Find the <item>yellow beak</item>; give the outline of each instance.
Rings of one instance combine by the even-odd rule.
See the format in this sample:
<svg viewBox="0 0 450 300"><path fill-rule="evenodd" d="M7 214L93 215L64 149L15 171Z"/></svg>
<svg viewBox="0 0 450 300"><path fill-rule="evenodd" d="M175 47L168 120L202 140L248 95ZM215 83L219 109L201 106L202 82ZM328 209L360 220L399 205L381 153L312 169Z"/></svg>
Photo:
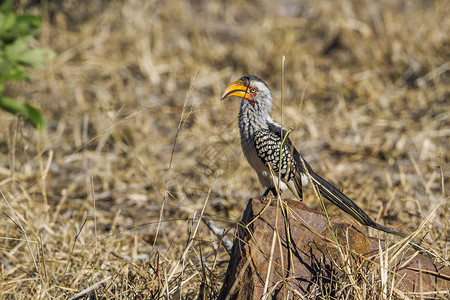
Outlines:
<svg viewBox="0 0 450 300"><path fill-rule="evenodd" d="M223 95L221 99L222 100L231 96L237 96L246 99L250 101L253 101L248 92L248 88L244 83L243 81L238 80L234 82L233 82L228 86Z"/></svg>

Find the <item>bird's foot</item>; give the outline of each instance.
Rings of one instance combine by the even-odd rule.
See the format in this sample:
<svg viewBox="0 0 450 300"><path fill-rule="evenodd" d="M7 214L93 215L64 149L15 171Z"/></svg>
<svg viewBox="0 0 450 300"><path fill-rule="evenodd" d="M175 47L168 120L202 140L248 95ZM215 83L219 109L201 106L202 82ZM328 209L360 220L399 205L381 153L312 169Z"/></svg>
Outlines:
<svg viewBox="0 0 450 300"><path fill-rule="evenodd" d="M268 200L271 198L268 196L269 192L272 192L273 196L276 198L278 194L276 190L277 189L273 187L271 188L267 188L263 195L262 194L261 200ZM280 195L281 197L281 192Z"/></svg>
<svg viewBox="0 0 450 300"><path fill-rule="evenodd" d="M261 196L261 200L265 200L263 201L269 200L268 193L270 192L270 188L267 188L263 195Z"/></svg>

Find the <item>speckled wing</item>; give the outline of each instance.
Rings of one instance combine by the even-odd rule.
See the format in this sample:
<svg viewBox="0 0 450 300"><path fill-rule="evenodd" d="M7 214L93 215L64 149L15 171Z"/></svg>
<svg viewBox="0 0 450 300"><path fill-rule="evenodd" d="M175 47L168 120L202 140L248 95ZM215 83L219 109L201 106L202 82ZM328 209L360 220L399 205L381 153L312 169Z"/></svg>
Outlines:
<svg viewBox="0 0 450 300"><path fill-rule="evenodd" d="M361 209L343 193L327 181L314 172L309 165L295 148L288 138L282 151L281 162L281 178L287 184L292 191L292 185L288 183L293 182L295 190L301 198L302 194L302 174L308 173L309 177L322 195L334 204L352 216L362 224L378 228L384 227L381 230L392 233L392 230L376 223ZM258 156L266 165L270 164L277 177L279 169L280 148L281 142L281 127L280 131L276 130L269 130L263 129L256 132L254 136L254 142L256 150Z"/></svg>
<svg viewBox="0 0 450 300"><path fill-rule="evenodd" d="M270 165L270 166L277 177L281 166L281 178L291 189L295 189L294 193L301 199L302 195L302 180L299 166L297 166L296 161L293 159L294 151L296 152L289 139L287 139L281 153L281 165L280 162L280 151L282 139L281 136L281 129L278 134L274 132L264 129L262 129L255 132L253 140L258 157L260 158L265 165ZM289 183L293 182L294 186Z"/></svg>

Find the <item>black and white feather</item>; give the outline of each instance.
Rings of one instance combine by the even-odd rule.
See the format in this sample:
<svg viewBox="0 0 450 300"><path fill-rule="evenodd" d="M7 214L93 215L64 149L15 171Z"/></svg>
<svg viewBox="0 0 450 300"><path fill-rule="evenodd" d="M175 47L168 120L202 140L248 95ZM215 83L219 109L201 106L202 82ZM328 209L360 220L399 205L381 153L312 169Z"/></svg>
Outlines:
<svg viewBox="0 0 450 300"><path fill-rule="evenodd" d="M272 168L274 179L273 177L274 184L280 177L283 183L293 191L294 195L300 199L302 199L302 181L307 182L307 177L301 175L305 173L301 171L302 167L297 164L294 159L294 152L295 148L292 145L289 139L285 139L285 144L283 148L280 147L284 138L281 131L277 133L266 129L261 129L255 132L253 140L257 155L266 166ZM276 193L276 189L271 189L274 194ZM282 132L286 135L285 131ZM282 150L280 155L280 149Z"/></svg>

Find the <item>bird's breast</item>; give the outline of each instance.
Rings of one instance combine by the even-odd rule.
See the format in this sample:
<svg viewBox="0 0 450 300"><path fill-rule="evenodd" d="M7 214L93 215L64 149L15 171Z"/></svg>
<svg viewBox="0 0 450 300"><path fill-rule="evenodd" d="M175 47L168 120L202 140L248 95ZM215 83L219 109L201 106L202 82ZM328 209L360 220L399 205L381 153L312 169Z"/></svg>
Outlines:
<svg viewBox="0 0 450 300"><path fill-rule="evenodd" d="M241 144L243 151L244 154L246 158L249 163L253 168L257 172L267 171L268 167L264 165L260 158L257 155L256 149L254 144L252 140L250 139L245 138L241 139Z"/></svg>

